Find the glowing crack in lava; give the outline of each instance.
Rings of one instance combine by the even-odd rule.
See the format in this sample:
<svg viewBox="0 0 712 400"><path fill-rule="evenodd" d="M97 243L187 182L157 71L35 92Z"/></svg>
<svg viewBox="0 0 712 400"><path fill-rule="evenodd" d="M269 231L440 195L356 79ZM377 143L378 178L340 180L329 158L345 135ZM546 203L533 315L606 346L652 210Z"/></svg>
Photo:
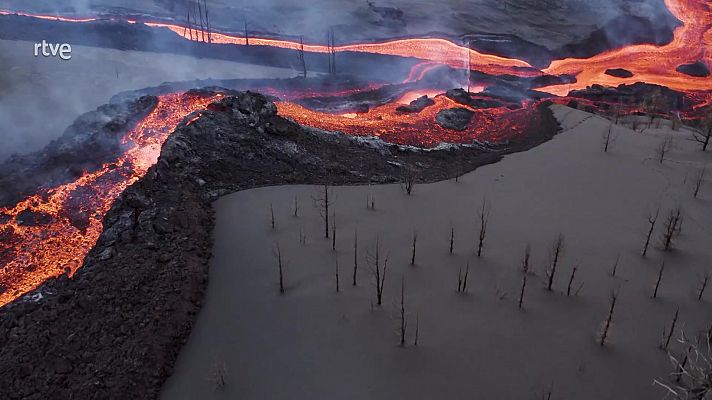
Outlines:
<svg viewBox="0 0 712 400"><path fill-rule="evenodd" d="M191 113L204 107L220 96L200 97L177 94L160 96L157 105L152 112L123 137L122 142L126 149L115 161L105 164L96 171L86 173L73 182L44 190L21 201L11 208L0 208L0 268L0 285L4 290L0 295L0 307L36 288L48 279L68 272L71 276L82 264L85 256L95 244L102 231L102 219L118 196L130 185L140 179L157 160L163 143L178 123Z"/></svg>

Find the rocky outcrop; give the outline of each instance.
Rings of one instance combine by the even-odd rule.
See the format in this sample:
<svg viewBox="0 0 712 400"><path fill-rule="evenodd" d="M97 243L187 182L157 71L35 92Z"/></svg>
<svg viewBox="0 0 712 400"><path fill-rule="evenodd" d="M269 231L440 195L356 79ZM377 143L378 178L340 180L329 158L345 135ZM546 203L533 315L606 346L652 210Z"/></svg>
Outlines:
<svg viewBox="0 0 712 400"><path fill-rule="evenodd" d="M426 95L424 95L412 101L407 105L400 106L396 108L396 111L406 113L418 113L427 107L435 104L435 100L431 99Z"/></svg>
<svg viewBox="0 0 712 400"><path fill-rule="evenodd" d="M629 78L634 76L634 74L630 71L626 69L620 68L612 68L606 70L605 73L606 74L610 76L621 78Z"/></svg>
<svg viewBox="0 0 712 400"><path fill-rule="evenodd" d="M463 89L459 88L448 90L445 94L445 96L454 101L460 104L472 107L473 108L494 108L501 107L504 105L502 102L492 99L480 97L474 97Z"/></svg>
<svg viewBox="0 0 712 400"><path fill-rule="evenodd" d="M468 109L462 108L451 108L440 111L436 116L436 121L442 128L457 130L465 130L469 124L474 113Z"/></svg>
<svg viewBox="0 0 712 400"><path fill-rule="evenodd" d="M681 65L676 68L676 71L694 77L710 77L710 70L708 66L704 62L700 61L695 62Z"/></svg>
<svg viewBox="0 0 712 400"><path fill-rule="evenodd" d="M20 299L0 310L0 399L155 399L165 379L170 375L179 350L187 338L207 285L213 221L211 201L226 193L268 185L287 184L344 184L397 182L406 167L413 171L421 182L438 181L498 160L505 153L527 149L552 137L559 128L549 108L539 107L543 122L536 131L504 147L468 146L426 151L385 144L375 139L358 138L306 128L276 114L276 106L261 94L238 93L210 106L196 121L181 123L165 143L158 162L145 176L122 194L104 219L104 232L73 278L62 277L46 284L30 296L40 301Z"/></svg>

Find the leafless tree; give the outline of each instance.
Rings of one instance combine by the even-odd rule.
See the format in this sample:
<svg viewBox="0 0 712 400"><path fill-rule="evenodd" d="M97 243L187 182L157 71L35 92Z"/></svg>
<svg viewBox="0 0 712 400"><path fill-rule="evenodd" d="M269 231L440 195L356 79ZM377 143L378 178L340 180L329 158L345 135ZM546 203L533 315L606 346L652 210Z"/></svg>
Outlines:
<svg viewBox="0 0 712 400"><path fill-rule="evenodd" d="M564 249L564 236L560 233L557 238L554 242L550 251L550 257L551 261L549 270L547 272L547 280L548 278L547 289L548 291L552 291L553 284L556 271L559 261Z"/></svg>
<svg viewBox="0 0 712 400"><path fill-rule="evenodd" d="M324 232L325 238L329 239L329 231L330 227L329 220L329 214L332 203L329 197L330 190L328 184L323 184L323 191L320 195L313 197L313 202L315 207L319 209L320 216L324 222Z"/></svg>
<svg viewBox="0 0 712 400"><path fill-rule="evenodd" d="M414 231L413 233L412 244L412 248L411 261L410 265L415 265L416 255L416 249L417 239L418 237L417 232Z"/></svg>
<svg viewBox="0 0 712 400"><path fill-rule="evenodd" d="M329 73L335 76L336 72L336 51L334 31L333 27L328 30L327 36L328 57L329 65Z"/></svg>
<svg viewBox="0 0 712 400"><path fill-rule="evenodd" d="M611 271L611 275L612 277L616 277L618 265L619 265L620 257L620 253L618 253L615 260L613 267Z"/></svg>
<svg viewBox="0 0 712 400"><path fill-rule="evenodd" d="M694 198L697 198L699 194L701 188L704 181L705 176L706 172L706 167L704 167L700 170L699 170L695 178L694 185Z"/></svg>
<svg viewBox="0 0 712 400"><path fill-rule="evenodd" d="M661 264L657 278L656 283L654 287L654 291L652 297L653 298L657 298L657 296L664 271L665 267L665 263L664 260Z"/></svg>
<svg viewBox="0 0 712 400"><path fill-rule="evenodd" d="M300 35L298 51L297 49L298 60L300 64L302 73L302 77L306 78L307 76L307 68L306 64L304 46L303 37L301 36Z"/></svg>
<svg viewBox="0 0 712 400"><path fill-rule="evenodd" d="M642 257L646 257L647 252L654 229L659 215L659 207L654 214L649 214L647 218L649 225L649 227L645 243L644 248L642 252Z"/></svg>
<svg viewBox="0 0 712 400"><path fill-rule="evenodd" d="M682 225L682 212L680 206L670 210L664 221L662 237L661 238L661 242L665 251L669 251L673 248L674 240L681 233Z"/></svg>
<svg viewBox="0 0 712 400"><path fill-rule="evenodd" d="M479 214L478 214L480 222L480 228L478 238L478 247L477 256L481 257L487 230L490 212L489 204L485 198L482 203L482 205Z"/></svg>
<svg viewBox="0 0 712 400"><path fill-rule="evenodd" d="M614 132L613 127L613 122L611 121L609 125L608 130L603 133L603 149L604 153L607 153L610 147L611 147L615 144L617 137Z"/></svg>
<svg viewBox="0 0 712 400"><path fill-rule="evenodd" d="M339 272L339 270L338 253L335 257L335 278L336 292L339 293L340 291Z"/></svg>
<svg viewBox="0 0 712 400"><path fill-rule="evenodd" d="M701 124L693 133L692 140L698 143L701 147L701 151L706 151L710 144L712 136L712 110L702 119Z"/></svg>
<svg viewBox="0 0 712 400"><path fill-rule="evenodd" d="M401 283L401 287L400 310L400 346L403 347L405 346L406 330L407 323L406 320L405 297L404 275L402 276Z"/></svg>
<svg viewBox="0 0 712 400"><path fill-rule="evenodd" d="M354 240L353 245L354 255L353 276L352 286L357 286L357 282L358 260L358 231L354 229Z"/></svg>
<svg viewBox="0 0 712 400"><path fill-rule="evenodd" d="M388 257L386 256L383 260L383 265L381 268L381 250L380 239L377 235L374 251L373 253L369 254L367 258L370 265L369 264L374 281L374 285L376 290L377 304L382 306L382 300L383 290L388 263Z"/></svg>
<svg viewBox="0 0 712 400"><path fill-rule="evenodd" d="M409 195L411 195L416 183L417 177L415 172L413 168L409 166L405 166L402 171L401 186L405 192Z"/></svg>
<svg viewBox="0 0 712 400"><path fill-rule="evenodd" d="M571 273L567 288L567 296L570 296L571 294L572 287L575 277L576 273L578 269L578 265L574 265L574 266Z"/></svg>
<svg viewBox="0 0 712 400"><path fill-rule="evenodd" d="M270 207L271 225L271 229L274 230L276 226L274 211L272 202L271 204L270 202Z"/></svg>
<svg viewBox="0 0 712 400"><path fill-rule="evenodd" d="M416 347L418 346L419 338L419 315L420 314L416 313L416 322L414 338L413 346Z"/></svg>
<svg viewBox="0 0 712 400"><path fill-rule="evenodd" d="M453 254L454 248L454 226L451 225L450 234L449 249L449 253L452 254Z"/></svg>
<svg viewBox="0 0 712 400"><path fill-rule="evenodd" d="M284 266L281 249L279 243L276 243L274 250L274 254L277 259L279 278L279 288L280 294L285 294L284 277Z"/></svg>
<svg viewBox="0 0 712 400"><path fill-rule="evenodd" d="M668 135L660 142L656 148L656 157L661 165L664 160L666 155L672 150L674 143L672 136Z"/></svg>
<svg viewBox="0 0 712 400"><path fill-rule="evenodd" d="M531 265L530 266L531 260L531 245L527 244L525 248L524 255L522 262L522 270L525 275L529 274Z"/></svg>
<svg viewBox="0 0 712 400"><path fill-rule="evenodd" d="M203 0L203 9L205 14L205 18L207 33L208 37L207 38L208 43L212 43L212 37L211 24L210 24L208 8L207 4L207 0Z"/></svg>
<svg viewBox="0 0 712 400"><path fill-rule="evenodd" d="M244 31L245 45L248 46L250 45L249 40L250 39L248 30L248 26L247 21L244 21Z"/></svg>
<svg viewBox="0 0 712 400"><path fill-rule="evenodd" d="M332 237L331 235L332 241L332 251L336 251L336 218L335 213L336 212L332 213Z"/></svg>
<svg viewBox="0 0 712 400"><path fill-rule="evenodd" d="M518 308L522 310L526 284L527 286L527 273L522 274L522 282L518 304Z"/></svg>
<svg viewBox="0 0 712 400"><path fill-rule="evenodd" d="M706 288L708 285L710 278L710 273L706 272L703 277L702 282L698 290L698 294L697 297L698 301L702 301Z"/></svg>
<svg viewBox="0 0 712 400"><path fill-rule="evenodd" d="M298 217L299 215L299 205L298 196L296 195L294 196L293 209L293 215L294 217Z"/></svg>
<svg viewBox="0 0 712 400"><path fill-rule="evenodd" d="M609 332L611 325L615 309L616 303L617 303L618 293L612 290L611 295L611 299L608 316L603 326L601 334L599 338L599 342L600 346L604 346L609 336Z"/></svg>
<svg viewBox="0 0 712 400"><path fill-rule="evenodd" d="M660 347L661 349L666 350L668 349L672 336L673 337L678 319L679 315L679 308L678 306L674 315L671 323L670 328L665 336L665 338L662 343L661 341Z"/></svg>

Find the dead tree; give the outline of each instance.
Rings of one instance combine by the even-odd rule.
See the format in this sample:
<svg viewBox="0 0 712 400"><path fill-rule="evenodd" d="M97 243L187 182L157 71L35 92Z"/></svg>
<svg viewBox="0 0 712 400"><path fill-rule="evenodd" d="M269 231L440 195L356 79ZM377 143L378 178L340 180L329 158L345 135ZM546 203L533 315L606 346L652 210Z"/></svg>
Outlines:
<svg viewBox="0 0 712 400"><path fill-rule="evenodd" d="M678 307L673 317L670 328L665 337L664 341L660 344L660 348L664 350L667 350L669 346L672 337L675 331L677 322L679 315L679 307Z"/></svg>
<svg viewBox="0 0 712 400"><path fill-rule="evenodd" d="M463 293L467 293L467 287L469 274L470 266L470 261L468 260L466 267L463 283L462 287L462 291Z"/></svg>
<svg viewBox="0 0 712 400"><path fill-rule="evenodd" d="M247 46L251 45L249 43L249 39L248 26L247 21L244 21L244 31L245 45Z"/></svg>
<svg viewBox="0 0 712 400"><path fill-rule="evenodd" d="M697 174L695 179L694 186L694 198L697 198L705 178L706 168L702 168Z"/></svg>
<svg viewBox="0 0 712 400"><path fill-rule="evenodd" d="M697 297L698 301L702 301L704 293L708 284L710 279L710 275L709 273L705 273L701 286L698 290L698 295Z"/></svg>
<svg viewBox="0 0 712 400"><path fill-rule="evenodd" d="M522 310L526 284L527 286L527 277L528 275L526 273L522 275L522 282L518 304L518 308Z"/></svg>
<svg viewBox="0 0 712 400"><path fill-rule="evenodd" d="M599 341L600 346L604 346L609 336L609 332L618 296L617 292L613 291L611 294L611 301L608 315L601 333Z"/></svg>
<svg viewBox="0 0 712 400"><path fill-rule="evenodd" d="M388 257L386 256L383 261L383 266L381 269L381 258L380 239L377 235L374 253L369 255L368 259L373 277L376 291L377 303L380 307L382 304L383 291L387 268Z"/></svg>
<svg viewBox="0 0 712 400"><path fill-rule="evenodd" d="M620 253L618 253L612 269L611 274L612 277L616 277L618 265L619 265L620 257Z"/></svg>
<svg viewBox="0 0 712 400"><path fill-rule="evenodd" d="M664 221L662 237L661 238L661 242L665 251L668 251L672 249L676 238L681 233L682 219L682 212L679 206L675 208L670 210Z"/></svg>
<svg viewBox="0 0 712 400"><path fill-rule="evenodd" d="M270 202L270 206L271 224L271 229L274 230L276 226L274 211L272 202L271 204Z"/></svg>
<svg viewBox="0 0 712 400"><path fill-rule="evenodd" d="M659 270L655 286L654 287L654 291L652 297L653 299L657 298L657 296L665 267L665 262L663 261Z"/></svg>
<svg viewBox="0 0 712 400"><path fill-rule="evenodd" d="M531 245L527 244L525 248L524 256L522 262L522 270L525 275L529 274L530 270L531 256Z"/></svg>
<svg viewBox="0 0 712 400"><path fill-rule="evenodd" d="M202 11L202 7L199 1L196 1L194 4L195 7L197 7L196 12L198 14L198 18L200 29L200 40L201 42L205 42L205 33L203 17Z"/></svg>
<svg viewBox="0 0 712 400"><path fill-rule="evenodd" d="M404 281L404 276L402 276L401 283L401 288L400 311L400 346L403 347L405 346L406 330L407 325L405 312L406 312L405 308Z"/></svg>
<svg viewBox="0 0 712 400"><path fill-rule="evenodd" d="M712 136L712 112L709 112L706 116L702 121L701 126L694 131L693 134L692 140L698 143L701 147L701 151L706 151L709 147Z"/></svg>
<svg viewBox="0 0 712 400"><path fill-rule="evenodd" d="M294 217L298 217L299 215L299 205L298 198L295 194L294 198L293 207L293 215Z"/></svg>
<svg viewBox="0 0 712 400"><path fill-rule="evenodd" d="M549 270L547 272L547 280L548 278L547 289L548 291L552 291L553 284L556 271L559 261L564 249L564 237L561 233L559 235L553 244L550 252L550 256L551 262Z"/></svg>
<svg viewBox="0 0 712 400"><path fill-rule="evenodd" d="M648 216L649 228L646 239L643 251L642 252L642 257L646 257L647 252L654 229L659 215L659 207L654 214L649 214Z"/></svg>
<svg viewBox="0 0 712 400"><path fill-rule="evenodd" d="M578 267L579 266L575 265L574 266L571 273L567 288L567 297L570 296L572 287Z"/></svg>
<svg viewBox="0 0 712 400"><path fill-rule="evenodd" d="M416 347L418 346L419 338L419 315L420 314L416 313L416 322L414 338L413 346Z"/></svg>
<svg viewBox="0 0 712 400"><path fill-rule="evenodd" d="M401 186L404 191L409 195L411 195L416 183L416 174L412 167L407 166L403 169L402 173Z"/></svg>
<svg viewBox="0 0 712 400"><path fill-rule="evenodd" d="M414 232L413 235L412 244L412 248L411 261L410 266L415 265L416 255L416 249L417 239L418 237L417 232Z"/></svg>
<svg viewBox="0 0 712 400"><path fill-rule="evenodd" d="M478 238L478 247L477 256L481 257L487 230L488 221L490 212L488 202L485 200L483 200L480 212L479 211L480 228Z"/></svg>
<svg viewBox="0 0 712 400"><path fill-rule="evenodd" d="M336 251L336 220L335 211L332 215L332 251Z"/></svg>
<svg viewBox="0 0 712 400"><path fill-rule="evenodd" d="M670 360L676 372L670 375L676 376L675 383L664 383L658 380L653 381L655 384L664 388L670 396L665 397L681 400L700 399L707 399L712 398L712 346L703 338L702 340L688 339L686 335L682 334L679 340L680 344L686 348L686 352L682 361L671 352L668 352Z"/></svg>
<svg viewBox="0 0 712 400"><path fill-rule="evenodd" d="M305 78L307 77L307 69L305 57L304 46L303 38L301 35L299 41L299 46L297 50L298 57L298 61L299 61L302 73L302 77Z"/></svg>
<svg viewBox="0 0 712 400"><path fill-rule="evenodd" d="M325 238L329 239L329 231L330 227L329 222L329 214L331 205L331 201L329 197L329 188L328 184L323 184L323 193L319 196L313 197L313 202L315 207L319 209L320 216L324 222L324 232Z"/></svg>
<svg viewBox="0 0 712 400"><path fill-rule="evenodd" d="M358 259L358 233L356 229L354 232L354 241L353 245L354 255L353 276L352 286L357 286L357 281Z"/></svg>
<svg viewBox="0 0 712 400"><path fill-rule="evenodd" d="M335 278L336 292L339 293L340 291L339 272L339 270L338 253L335 257Z"/></svg>
<svg viewBox="0 0 712 400"><path fill-rule="evenodd" d="M660 164L662 164L666 155L672 150L674 142L672 136L668 135L660 142L656 148L656 156Z"/></svg>
<svg viewBox="0 0 712 400"><path fill-rule="evenodd" d="M284 267L282 257L281 249L278 242L275 246L274 253L277 259L279 278L279 288L280 294L285 294L284 279L284 273L283 271Z"/></svg>
<svg viewBox="0 0 712 400"><path fill-rule="evenodd" d="M328 50L327 55L328 55L329 73L335 76L336 72L336 58L335 39L334 32L333 28L330 28L327 34L327 46Z"/></svg>
<svg viewBox="0 0 712 400"><path fill-rule="evenodd" d="M616 137L614 136L613 129L613 121L611 121L609 125L608 129L603 135L603 149L604 153L607 153L610 147L615 143Z"/></svg>
<svg viewBox="0 0 712 400"><path fill-rule="evenodd" d="M449 251L450 254L453 254L454 248L454 228L455 227L451 226L450 234Z"/></svg>
<svg viewBox="0 0 712 400"><path fill-rule="evenodd" d="M205 19L207 32L208 37L207 38L208 43L212 43L211 31L211 27L209 19L209 15L207 3L207 0L203 0L203 7L205 15Z"/></svg>

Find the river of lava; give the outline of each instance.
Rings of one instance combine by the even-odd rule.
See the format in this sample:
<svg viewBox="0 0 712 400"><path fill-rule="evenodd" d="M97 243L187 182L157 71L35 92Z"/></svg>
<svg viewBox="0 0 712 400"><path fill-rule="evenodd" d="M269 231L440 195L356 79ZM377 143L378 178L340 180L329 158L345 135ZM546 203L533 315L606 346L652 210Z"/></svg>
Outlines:
<svg viewBox="0 0 712 400"><path fill-rule="evenodd" d="M81 266L86 255L95 244L103 229L102 219L118 196L130 185L140 179L157 160L163 143L175 127L188 115L203 108L220 96L191 96L179 94L169 94L160 97L157 106L129 132L122 139L125 151L112 162L104 164L98 171L87 172L72 182L46 189L21 201L12 208L0 208L0 307L36 288L48 279L67 273L71 275Z"/></svg>
<svg viewBox="0 0 712 400"><path fill-rule="evenodd" d="M434 97L435 104L426 108L419 113L404 113L396 110L404 101L390 103L375 107L364 113L331 114L312 110L291 102L277 102L279 114L290 118L301 124L329 131L337 131L356 136L375 136L390 143L431 148L443 143L471 143L475 141L501 142L522 136L537 123L538 114L531 104L517 110L511 110L505 107L485 109L470 109L474 114L468 127L463 132L443 128L434 122L437 113L444 109L458 107L468 108L442 95ZM402 97L410 99L417 97L423 93L408 93Z"/></svg>

